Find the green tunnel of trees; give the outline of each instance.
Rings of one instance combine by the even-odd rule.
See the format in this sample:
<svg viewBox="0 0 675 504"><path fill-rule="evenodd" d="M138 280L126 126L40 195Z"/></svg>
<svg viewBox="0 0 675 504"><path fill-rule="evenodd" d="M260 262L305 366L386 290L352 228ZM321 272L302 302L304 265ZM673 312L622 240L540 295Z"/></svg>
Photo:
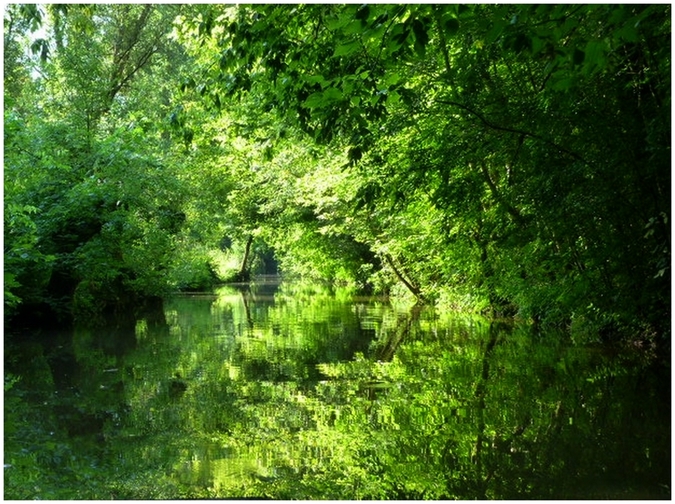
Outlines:
<svg viewBox="0 0 675 504"><path fill-rule="evenodd" d="M91 321L177 289L206 289L215 282L246 279L253 273L274 272L342 283L381 292L403 292L443 308L486 312L565 327L583 326L606 338L632 334L669 339L670 313L670 5L138 5L13 5L4 11L4 316L10 325L37 320L51 324Z"/></svg>

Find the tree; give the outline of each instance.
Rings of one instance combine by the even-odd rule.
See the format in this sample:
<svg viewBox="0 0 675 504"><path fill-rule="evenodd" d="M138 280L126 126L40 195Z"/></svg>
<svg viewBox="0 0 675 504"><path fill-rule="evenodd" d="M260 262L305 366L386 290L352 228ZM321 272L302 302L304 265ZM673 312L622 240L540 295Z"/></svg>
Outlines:
<svg viewBox="0 0 675 504"><path fill-rule="evenodd" d="M80 285L94 264L104 264L93 257L116 257L113 276L101 275L102 286L114 281L143 293L161 292L160 285L208 287L218 272L245 278L256 261L272 248L285 271L387 288L397 282L420 299L565 325L586 320L609 335L619 329L665 334L669 306L670 202L668 6L376 5L51 6L45 9L19 6L6 10L7 74L6 128L10 202L36 223L35 248L48 258L66 300ZM52 38L27 42L25 32L48 17ZM35 52L31 73L23 70L29 48ZM114 254L132 243L133 258ZM228 254L217 249L226 241L235 244ZM16 176L37 163L40 168L23 177ZM100 234L106 225L126 231ZM22 267L18 261L11 266L15 280Z"/></svg>
<svg viewBox="0 0 675 504"><path fill-rule="evenodd" d="M354 170L364 181L352 212L368 206L372 217L380 210L393 216L388 227L371 229L365 224L349 231L368 247L405 265L410 274L404 276L394 261L385 261L416 291L459 282L482 293L496 311L567 324L572 314L612 329L626 324L657 328L668 298L667 275L668 232L662 225L668 218L667 119L660 104L669 103L668 84L667 62L668 8L661 6L383 6L256 6L208 7L183 25L183 36L217 48L202 61L202 76L193 83L211 97L243 97L311 135L316 141L346 148ZM434 267L426 268L423 259L430 255L405 246L410 229L395 229L396 216L420 222L415 214L427 216L426 204L441 212L426 231ZM378 245L378 234L391 237L386 246ZM634 116L659 118L633 122ZM652 239L658 225L658 246Z"/></svg>
<svg viewBox="0 0 675 504"><path fill-rule="evenodd" d="M55 47L46 42L49 56L40 63L40 73L27 78L32 87L9 103L5 116L5 207L12 212L30 212L32 221L31 251L5 262L6 272L19 283L12 286L25 303L24 313L43 313L67 323L72 317L73 299L76 315L89 317L138 296L158 294L168 286L164 271L171 262L172 238L181 225L181 192L175 175L165 168L173 161L161 153L164 133L159 112L139 106L150 97L141 97L160 75L149 72L151 57L159 58L159 47L171 48L160 40L170 28L173 7L113 6L72 6L48 10ZM14 222L26 222L10 217L10 228L5 232L6 250L19 250L17 231L11 227ZM163 85L159 86L156 100L161 104ZM41 100L34 99L41 92Z"/></svg>

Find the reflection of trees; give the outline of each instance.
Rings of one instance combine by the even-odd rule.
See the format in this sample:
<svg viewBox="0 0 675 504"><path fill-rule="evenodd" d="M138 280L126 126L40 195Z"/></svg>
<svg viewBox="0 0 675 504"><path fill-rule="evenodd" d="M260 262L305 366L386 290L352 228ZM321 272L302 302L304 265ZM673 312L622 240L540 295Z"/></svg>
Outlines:
<svg viewBox="0 0 675 504"><path fill-rule="evenodd" d="M254 322L251 314L250 305L253 299L249 284L244 285L239 287L241 293L242 299L246 315L246 320L248 324L249 335L251 335L253 331L254 326Z"/></svg>
<svg viewBox="0 0 675 504"><path fill-rule="evenodd" d="M177 297L166 304L166 314L151 310L137 323L127 352L106 342L121 326L96 333L79 331L68 350L78 366L68 383L81 392L77 410L61 410L62 417L90 432L72 433L79 442L87 441L110 476L98 474L99 481L115 478L115 489L103 497L157 498L144 481L160 481L165 490L185 483L187 496L299 498L404 499L626 498L661 496L659 484L669 483L670 433L658 427L669 426L670 409L658 394L668 393L669 373L658 376L642 363L562 346L561 339L536 342L527 332L500 322L473 325L428 318L419 310L396 314L390 308L337 302L331 295L277 296L274 305L268 297L251 295L249 309L237 290L218 297ZM185 386L172 394L172 378L178 373ZM247 325L253 319L252 331L236 331L237 324ZM49 351L40 372L49 374ZM105 464L115 459L114 470Z"/></svg>
<svg viewBox="0 0 675 504"><path fill-rule="evenodd" d="M497 343L500 336L500 330L503 325L495 321L490 324L489 333L489 337L482 360L482 370L475 389L475 396L477 400L477 411L478 419L476 443L473 458L476 467L477 481L479 481L479 486L477 490L480 498L488 498L485 494L486 486L493 475L493 472L489 472L483 480L483 449L485 441L485 435L486 421L485 417L486 403L486 396L488 381L490 373L490 363L492 351Z"/></svg>
<svg viewBox="0 0 675 504"><path fill-rule="evenodd" d="M407 312L396 312L396 323L392 329L383 324L378 338L380 341L375 351L374 356L376 360L387 362L391 361L396 351L409 335L414 325L419 319L423 306L417 303Z"/></svg>
<svg viewBox="0 0 675 504"><path fill-rule="evenodd" d="M668 425L668 415L654 411L642 418L659 419L649 426L628 419L638 416L639 398L631 381L633 363L591 358L586 350L574 351L559 344L534 343L526 332L495 321L485 332L474 331L468 340L459 338L454 348L451 340L439 344L418 332L397 347L395 358L386 363L363 360L325 369L335 379L322 391L323 407L339 410L338 418L328 417L336 435L351 445L362 447L351 463L375 469L387 498L414 499L620 498L661 495L658 483L668 482L667 472L657 466L654 459L669 460L668 443L660 443L658 425ZM362 401L339 402L351 388ZM380 384L377 394L358 394L364 383L368 390ZM403 330L389 332L391 342L406 329L406 319L401 316ZM645 446L660 453L650 460L645 454ZM375 494L351 498L377 498Z"/></svg>
<svg viewBox="0 0 675 504"><path fill-rule="evenodd" d="M667 481L666 473L645 454L645 450L659 450L658 427L636 424L636 404L640 404L639 393L634 386L631 364L605 358L595 360L585 351L575 351L561 347L556 350L547 345L526 345L522 333L493 323L490 327L481 359L476 361L475 412L454 428L445 446L444 461L451 466L446 473L447 488L451 496L470 499L567 498L652 498L660 495L659 482ZM667 420L662 414L651 412L650 420L665 426ZM662 450L658 458L669 461L669 455ZM473 447L468 441L472 436L475 441ZM452 379L451 373L444 379Z"/></svg>
<svg viewBox="0 0 675 504"><path fill-rule="evenodd" d="M598 436L609 441L617 431L611 416L601 412L629 406L623 391L614 389L620 366L599 368L602 391L594 393L587 374L597 367L584 352L572 352L559 345L534 344L527 334L505 323L493 322L485 332L463 333L456 346L423 335L414 315L393 317L379 333L381 343L372 360L362 359L322 366L322 372L330 379L300 403L278 403L278 416L289 418L303 410L317 422L312 429L325 434L323 449L327 451L333 446L347 446L327 459L317 460L299 445L290 467L300 467L300 471L285 475L286 490L303 488L305 498L323 498L334 495L352 498L478 499L555 498L594 496L615 497L632 495L636 490L625 483L605 486L603 491L592 488L591 479L606 462L603 447L597 444ZM325 485L308 486L297 478L308 468L319 466L324 473L316 478L358 482L358 490ZM629 459L637 463L645 456L632 449ZM655 475L648 496L658 492ZM293 437L293 432L280 427L280 435ZM616 450L617 460L627 459L626 453ZM632 477L623 469L622 476L628 482ZM338 472L334 467L352 467ZM392 355L385 363L384 354Z"/></svg>
<svg viewBox="0 0 675 504"><path fill-rule="evenodd" d="M111 452L121 449L129 432L126 428L130 420L130 398L134 390L129 368L125 367L125 358L137 349L136 329L139 318L158 335L168 333L161 300L156 299L135 307L123 315L118 314L98 327L81 327L40 338L26 346L25 341L17 345L21 352L29 350L40 357L40 366L34 366L34 359L23 360L24 369L13 370L29 380L20 380L15 392L22 400L10 399L11 409L5 411L8 424L16 433L16 440L6 438L6 460L19 461L10 477L11 483L5 489L14 487L4 497L63 499L84 498L109 498L116 494L109 488L122 485L121 469L117 459L110 457ZM144 469L140 458L134 461L136 475ZM110 474L115 474L118 479L108 488Z"/></svg>

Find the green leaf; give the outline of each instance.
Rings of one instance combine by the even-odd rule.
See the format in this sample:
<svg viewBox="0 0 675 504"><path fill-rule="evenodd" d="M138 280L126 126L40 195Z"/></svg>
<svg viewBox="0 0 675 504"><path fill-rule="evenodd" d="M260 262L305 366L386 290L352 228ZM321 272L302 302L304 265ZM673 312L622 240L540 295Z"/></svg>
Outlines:
<svg viewBox="0 0 675 504"><path fill-rule="evenodd" d="M620 40L631 43L637 42L639 38L637 29L629 24L628 24L621 29L617 31L616 36L618 36Z"/></svg>
<svg viewBox="0 0 675 504"><path fill-rule="evenodd" d="M460 17L470 17L472 13L474 6L470 6L466 4L459 4L457 7L457 16Z"/></svg>
<svg viewBox="0 0 675 504"><path fill-rule="evenodd" d="M534 56L538 54L542 51L545 46L544 42L541 38L537 37L533 37L532 40L532 55Z"/></svg>
<svg viewBox="0 0 675 504"><path fill-rule="evenodd" d="M343 33L347 35L356 34L361 34L363 31L363 26L361 21L359 20L355 20L351 22L344 28Z"/></svg>
<svg viewBox="0 0 675 504"><path fill-rule="evenodd" d="M42 47L45 42L43 39L37 39L32 43L31 48L31 53L36 54L42 50Z"/></svg>
<svg viewBox="0 0 675 504"><path fill-rule="evenodd" d="M425 45L421 44L417 39L414 44L414 49L416 54L421 58L423 58L425 54Z"/></svg>
<svg viewBox="0 0 675 504"><path fill-rule="evenodd" d="M426 28L422 22L418 19L415 19L412 24L412 28L415 35L417 41L425 47L429 39Z"/></svg>
<svg viewBox="0 0 675 504"><path fill-rule="evenodd" d="M389 74L388 74L384 81L384 83L388 86L393 86L400 82L401 78L399 74L394 72Z"/></svg>
<svg viewBox="0 0 675 504"><path fill-rule="evenodd" d="M551 88L558 91L565 91L569 89L573 86L574 82L574 78L568 72L560 70L554 73L553 76L554 77L551 82Z"/></svg>
<svg viewBox="0 0 675 504"><path fill-rule="evenodd" d="M327 83L323 75L312 75L304 77L304 80L309 83L314 84L320 84L322 88L326 88L325 87Z"/></svg>
<svg viewBox="0 0 675 504"><path fill-rule="evenodd" d="M396 91L393 91L389 93L387 97L387 101L386 101L388 105L395 105L399 103L401 97L400 96Z"/></svg>
<svg viewBox="0 0 675 504"><path fill-rule="evenodd" d="M585 71L588 72L593 73L604 68L607 61L605 53L606 53L606 45L604 41L589 40L589 41L585 49Z"/></svg>
<svg viewBox="0 0 675 504"><path fill-rule="evenodd" d="M338 17L330 19L326 21L326 25L330 31L334 31L338 30L344 27L350 23L350 19L345 16L338 16Z"/></svg>
<svg viewBox="0 0 675 504"><path fill-rule="evenodd" d="M338 101L342 99L343 98L343 94L341 90L337 88L333 87L330 87L325 90L323 94L324 94L324 99L328 101Z"/></svg>
<svg viewBox="0 0 675 504"><path fill-rule="evenodd" d="M333 54L333 57L346 56L350 55L354 53L359 50L360 46L361 45L359 41L353 41L353 42L341 45L336 47Z"/></svg>
<svg viewBox="0 0 675 504"><path fill-rule="evenodd" d="M312 93L305 101L303 105L306 108L322 108L328 106L332 103L340 100L343 98L343 94L341 90L334 87L329 87L325 91Z"/></svg>
<svg viewBox="0 0 675 504"><path fill-rule="evenodd" d="M354 84L355 79L351 76L346 78L342 81L342 90L343 94L350 95L354 89L355 83Z"/></svg>
<svg viewBox="0 0 675 504"><path fill-rule="evenodd" d="M489 31L485 37L486 44L491 44L497 40L501 35L506 25L506 23L502 20L497 20L490 31Z"/></svg>
<svg viewBox="0 0 675 504"><path fill-rule="evenodd" d="M578 20L572 17L568 17L562 27L562 32L563 36L567 36L571 31L577 28L579 24Z"/></svg>
<svg viewBox="0 0 675 504"><path fill-rule="evenodd" d="M392 28L390 32L390 37L394 40L401 41L407 38L408 32L406 25L403 23L396 23Z"/></svg>

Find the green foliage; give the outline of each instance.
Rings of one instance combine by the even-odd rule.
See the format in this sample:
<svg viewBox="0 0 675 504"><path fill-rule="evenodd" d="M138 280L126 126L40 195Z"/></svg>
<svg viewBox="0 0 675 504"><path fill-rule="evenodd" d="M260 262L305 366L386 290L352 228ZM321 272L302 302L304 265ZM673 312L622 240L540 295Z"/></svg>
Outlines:
<svg viewBox="0 0 675 504"><path fill-rule="evenodd" d="M170 276L171 284L180 290L203 291L211 289L214 285L215 281L225 279L225 275L221 279L217 272L218 268L212 265L213 262L208 250L199 247L195 244L192 248L188 249L180 254L178 261L172 266Z"/></svg>
<svg viewBox="0 0 675 504"><path fill-rule="evenodd" d="M660 486L669 480L668 408L661 395L669 383L651 365L649 354L570 345L565 335L555 331L538 332L512 323L418 309L396 310L376 298L353 297L346 289L337 293L313 283L285 283L278 287L261 282L237 289L223 286L212 295L179 294L125 327L81 328L55 342L11 344L5 386L5 497L69 499L266 498L277 499L471 499L664 498L669 490Z"/></svg>
<svg viewBox="0 0 675 504"><path fill-rule="evenodd" d="M387 273L420 297L432 298L453 291L466 300L465 291L475 291L497 311L565 325L573 316L628 320L639 312L616 302L618 298L636 301L632 293L647 274L647 262L662 264L659 259L639 260L652 255L640 233L668 205L660 188L668 186L665 136L652 146L661 163L642 162L645 140L661 129L654 122L637 124L628 119L667 102L667 73L655 71L648 61L668 58L650 40L664 41L669 28L665 9L657 6L335 6L298 6L205 7L192 19L184 15L179 35L199 59L202 76L186 85L204 95L232 96L278 114L280 121L297 126L318 142L342 147L351 166L349 177L340 177L335 170L315 169L329 185L317 181L311 208L318 222L308 218L292 225L286 234L294 244L275 243L278 254L291 245L288 256L337 271L316 234L362 244L384 263L384 270L369 266L374 284ZM653 300L667 296L663 284L643 288ZM348 264L352 257L336 242L325 244ZM648 182L637 173L653 173ZM660 266L651 276L667 272ZM308 275L312 266L298 269ZM476 298L474 308L485 305Z"/></svg>
<svg viewBox="0 0 675 504"><path fill-rule="evenodd" d="M42 323L45 329L73 321L103 323L96 332L79 332L74 343L52 344L5 347L5 498L257 498L448 499L575 498L594 481L613 487L637 474L651 490L668 479L657 460L668 460L662 429L642 430L643 382L653 379L639 359L612 360L602 353L567 347L564 333L538 334L539 327L566 327L577 345L626 337L634 346L668 354L670 331L670 140L670 6L666 5L97 5L8 5L4 13L4 296L6 324ZM209 290L219 281L254 277L276 269L312 282L282 288L273 305L266 285L257 283L193 299L174 297L163 312L142 315L144 301L177 290ZM389 294L411 305L395 314L377 304L345 302L361 288ZM494 323L450 320L453 309L492 315ZM595 490L580 497L641 496L623 482L625 493ZM534 323L531 331L510 329L501 317ZM94 432L73 435L66 425L77 425ZM72 365L73 375L58 373L58 362ZM437 313L421 312L418 301L436 306ZM110 463L98 443L120 456ZM112 313L126 316L106 325ZM669 416L652 405L654 417Z"/></svg>
<svg viewBox="0 0 675 504"><path fill-rule="evenodd" d="M101 306L129 292L141 296L177 287L210 285L213 269L220 279L246 278L269 267L272 253L282 272L388 291L398 284L418 299L567 327L578 317L610 332L666 334L669 309L670 199L670 9L661 5L261 5L10 7L5 11L5 109L6 206L34 208L35 238L15 247L35 249L26 256L9 251L7 294L11 306L20 298L49 304L65 313L75 291L84 306ZM34 288L27 285L33 267L41 270ZM31 35L39 25L48 31L43 41Z"/></svg>
<svg viewBox="0 0 675 504"><path fill-rule="evenodd" d="M53 257L42 253L35 247L38 239L36 225L31 216L39 210L31 205L18 205L6 201L4 211L4 293L5 313L11 316L12 310L21 302L22 298L30 298L45 285L49 277L50 267Z"/></svg>
<svg viewBox="0 0 675 504"><path fill-rule="evenodd" d="M378 254L388 254L401 265L398 276L412 286L421 285L429 292L458 280L482 291L495 310L564 325L572 316L597 317L599 325L618 317L626 324L640 312L627 304L668 298L666 284L640 285L644 278L660 279L666 269L649 269L663 249L646 246L642 233L655 214L667 208L668 140L663 136L646 151L644 143L661 129L655 122L631 121L630 117L656 115L664 126L668 119L657 112L667 100L667 73L654 71L648 61L667 57L649 41L662 45L668 32L667 9L655 6L540 7L520 6L478 7L378 6L317 9L311 6L255 6L221 12L232 23L210 35L223 47L219 74L208 74L215 90L232 75L250 80L239 92L291 117L318 141L347 144L349 161L359 163L354 205L365 217L340 228ZM293 23L273 24L283 14L292 13ZM658 324L651 304L648 324ZM464 254L448 261L458 245ZM343 220L355 215L343 206ZM410 229L409 222L428 228Z"/></svg>
<svg viewBox="0 0 675 504"><path fill-rule="evenodd" d="M153 101L166 99L166 84L162 85L143 108L141 96L155 81L151 73L141 74L158 48L162 31L170 27L162 9L128 7L113 8L84 6L67 9L49 9L49 29L53 30L57 49L40 66L40 75L32 75L28 87L8 104L5 116L5 267L8 277L6 300L15 305L19 297L24 300L23 312L28 313L33 305L45 305L65 321L75 316L93 321L107 305L117 305L139 296L160 294L168 287L165 271L173 259L173 237L183 224L181 188L170 153L162 152L163 126L151 127L151 121L161 122L161 111L151 109ZM83 30L96 36L81 37ZM127 31L125 23L135 27Z"/></svg>

